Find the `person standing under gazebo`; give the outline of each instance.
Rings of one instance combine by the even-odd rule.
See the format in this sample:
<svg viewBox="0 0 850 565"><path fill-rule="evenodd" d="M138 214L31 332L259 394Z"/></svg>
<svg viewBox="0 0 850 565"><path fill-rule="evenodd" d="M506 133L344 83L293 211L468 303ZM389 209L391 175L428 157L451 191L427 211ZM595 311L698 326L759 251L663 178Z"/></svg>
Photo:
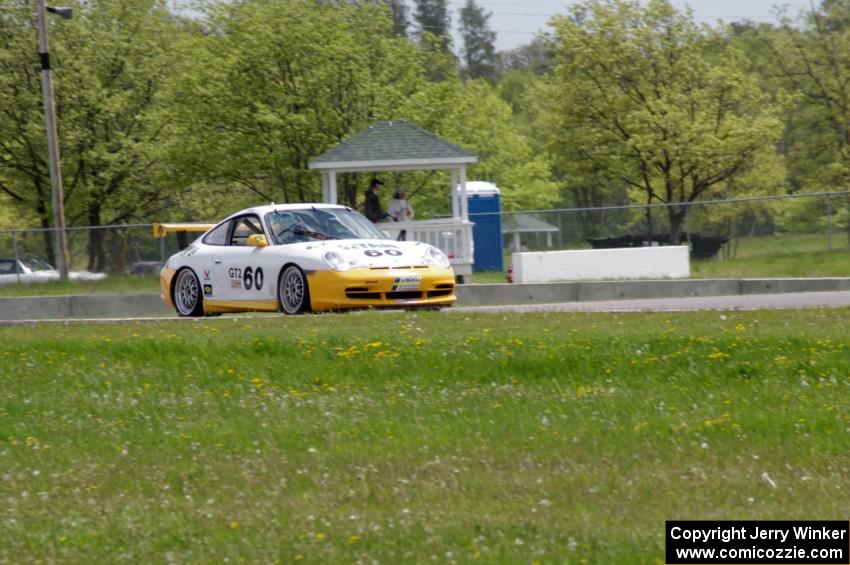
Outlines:
<svg viewBox="0 0 850 565"><path fill-rule="evenodd" d="M414 217L414 213L412 208L406 198L406 191L402 189L397 189L389 203L387 211L393 221L400 222L408 221ZM406 230L400 230L397 240L402 241L406 240Z"/></svg>
<svg viewBox="0 0 850 565"><path fill-rule="evenodd" d="M382 208L378 194L378 190L383 186L383 182L376 178L373 178L365 194L364 210L364 214L368 219L374 223L378 223L384 219L385 213Z"/></svg>

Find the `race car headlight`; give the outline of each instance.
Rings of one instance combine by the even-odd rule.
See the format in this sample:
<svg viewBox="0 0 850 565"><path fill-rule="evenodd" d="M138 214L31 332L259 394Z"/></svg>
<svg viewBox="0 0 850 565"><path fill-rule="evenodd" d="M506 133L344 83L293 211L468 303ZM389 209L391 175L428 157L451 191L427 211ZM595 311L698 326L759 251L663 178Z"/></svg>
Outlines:
<svg viewBox="0 0 850 565"><path fill-rule="evenodd" d="M354 267L361 266L359 262L353 259L347 258L335 251L327 251L323 253L322 257L325 263L332 269L336 271L343 272L347 271Z"/></svg>
<svg viewBox="0 0 850 565"><path fill-rule="evenodd" d="M450 267L450 262L447 256L440 250L432 246L428 246L424 252L423 259L426 263L446 268Z"/></svg>

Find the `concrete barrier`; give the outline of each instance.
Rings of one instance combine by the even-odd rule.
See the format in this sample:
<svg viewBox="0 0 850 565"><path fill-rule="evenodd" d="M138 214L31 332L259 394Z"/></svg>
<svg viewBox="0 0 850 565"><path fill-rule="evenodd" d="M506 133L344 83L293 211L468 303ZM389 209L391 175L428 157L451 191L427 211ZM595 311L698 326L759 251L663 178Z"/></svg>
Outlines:
<svg viewBox="0 0 850 565"><path fill-rule="evenodd" d="M174 313L173 309L167 307L158 294L133 294L131 295L76 295L68 297L72 317L93 317L92 313L96 312L95 316L99 317L140 316L158 314Z"/></svg>
<svg viewBox="0 0 850 565"><path fill-rule="evenodd" d="M59 319L144 316L170 313L174 311L165 306L158 294L137 294L119 295L95 294L93 295L77 295L5 298L0 298L0 320Z"/></svg>
<svg viewBox="0 0 850 565"><path fill-rule="evenodd" d="M546 303L569 302L579 301L579 283L551 283L549 284L493 284L483 285L473 284L456 286L456 294L458 298L457 305L470 306Z"/></svg>
<svg viewBox="0 0 850 565"><path fill-rule="evenodd" d="M68 296L57 296L55 297L33 297L11 298L0 298L0 319L5 320L50 319L62 319L71 317L70 301Z"/></svg>
<svg viewBox="0 0 850 565"><path fill-rule="evenodd" d="M741 294L756 294L779 293L837 291L850 290L850 278L834 277L825 277L821 278L795 278L773 279L741 279Z"/></svg>
<svg viewBox="0 0 850 565"><path fill-rule="evenodd" d="M739 280L713 279L711 280L674 280L636 281L607 281L578 283L578 301L594 301L622 299L681 298L699 296L740 295L740 284Z"/></svg>
<svg viewBox="0 0 850 565"><path fill-rule="evenodd" d="M771 293L821 292L850 290L850 278L829 278L718 279L611 281L537 284L515 284L461 285L457 287L458 305L467 306L522 304L538 304L564 302L584 302L626 299L648 299L681 298L704 296L728 296Z"/></svg>
<svg viewBox="0 0 850 565"><path fill-rule="evenodd" d="M514 281L518 283L543 283L559 281L575 281L613 279L686 278L690 276L689 261L689 250L687 246L648 247L513 253L512 258Z"/></svg>

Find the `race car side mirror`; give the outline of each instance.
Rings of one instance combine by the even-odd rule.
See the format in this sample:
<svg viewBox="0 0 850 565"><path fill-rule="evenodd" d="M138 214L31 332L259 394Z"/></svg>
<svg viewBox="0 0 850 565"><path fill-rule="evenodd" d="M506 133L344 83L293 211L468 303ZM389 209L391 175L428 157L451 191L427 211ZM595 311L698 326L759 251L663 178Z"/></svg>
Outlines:
<svg viewBox="0 0 850 565"><path fill-rule="evenodd" d="M247 241L247 245L257 247L264 247L269 245L267 240L264 234L253 234L248 237Z"/></svg>

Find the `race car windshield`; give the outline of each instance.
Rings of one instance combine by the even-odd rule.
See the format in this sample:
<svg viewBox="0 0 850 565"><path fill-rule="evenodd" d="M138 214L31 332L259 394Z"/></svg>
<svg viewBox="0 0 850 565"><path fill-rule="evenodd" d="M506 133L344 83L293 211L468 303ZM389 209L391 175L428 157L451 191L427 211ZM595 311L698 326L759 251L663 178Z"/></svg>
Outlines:
<svg viewBox="0 0 850 565"><path fill-rule="evenodd" d="M276 244L285 244L327 239L387 239L387 236L362 215L349 209L341 208L307 208L294 210L280 210L269 213L266 217L267 222L271 229Z"/></svg>

